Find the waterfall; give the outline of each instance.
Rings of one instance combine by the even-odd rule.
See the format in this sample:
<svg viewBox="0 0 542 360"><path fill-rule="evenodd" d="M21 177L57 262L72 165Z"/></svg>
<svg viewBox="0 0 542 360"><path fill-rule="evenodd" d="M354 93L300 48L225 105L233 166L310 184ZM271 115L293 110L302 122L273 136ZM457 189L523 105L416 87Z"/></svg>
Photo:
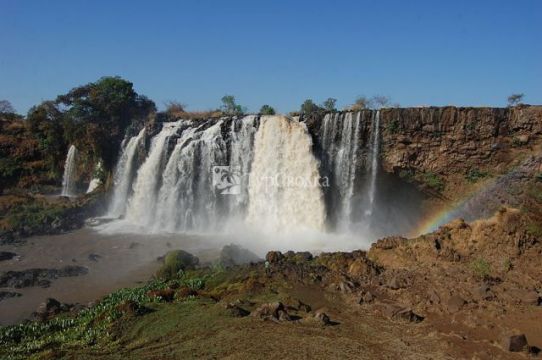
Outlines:
<svg viewBox="0 0 542 360"><path fill-rule="evenodd" d="M138 149L142 146L145 135L145 128L143 128L138 135L131 138L127 143L123 142L122 151L115 170L114 179L114 187L113 194L108 213L113 217L118 217L124 214L125 209L133 179L134 166L135 166Z"/></svg>
<svg viewBox="0 0 542 360"><path fill-rule="evenodd" d="M103 172L103 167L102 162L101 160L96 163L93 176L94 176L91 180L87 189L86 194L91 193L99 187L102 183L101 178L97 175Z"/></svg>
<svg viewBox="0 0 542 360"><path fill-rule="evenodd" d="M62 190L61 195L70 197L76 195L76 184L75 180L76 172L76 164L78 152L75 146L71 145L68 151L65 163L62 185Z"/></svg>
<svg viewBox="0 0 542 360"><path fill-rule="evenodd" d="M249 201L248 184L249 186L249 176L253 159L254 138L257 130L257 116L247 116L243 118L233 120L231 126L230 135L231 139L230 162L229 162L231 170L238 170L240 182L239 187L240 192L238 195L229 197L230 214L236 216L243 217L245 211Z"/></svg>
<svg viewBox="0 0 542 360"><path fill-rule="evenodd" d="M370 155L371 155L370 172L370 180L368 192L369 204L365 214L371 216L373 212L374 208L375 195L376 191L376 184L378 169L379 146L380 144L380 111L376 111L373 121L371 144Z"/></svg>
<svg viewBox="0 0 542 360"><path fill-rule="evenodd" d="M212 185L212 170L214 165L226 165L227 159L227 150L226 143L222 136L222 129L223 121L221 120L203 131L204 126L189 128L183 131L165 167L162 177L162 185L158 194L157 207L154 230L183 231L194 229L205 230L213 227L220 222L220 206Z"/></svg>
<svg viewBox="0 0 542 360"><path fill-rule="evenodd" d="M168 141L172 135L174 135L181 125L183 121L179 121L174 123L165 123L160 133L152 139L148 156L137 172L136 179L133 188L133 194L127 205L126 214L126 218L132 222L141 226L146 227L150 225L154 215L158 188L161 172L166 159Z"/></svg>
<svg viewBox="0 0 542 360"><path fill-rule="evenodd" d="M249 204L246 222L262 230L269 232L287 232L305 229L318 230L324 230L325 218L325 206L320 185L319 166L318 162L312 153L312 140L303 124L281 116L263 116L255 138L253 163L249 179Z"/></svg>
<svg viewBox="0 0 542 360"><path fill-rule="evenodd" d="M339 228L347 228L351 221L352 209L352 201L354 193L358 156L361 118L361 112L354 114L349 112L345 114L326 114L323 120L321 142L321 146L325 152L324 159L325 163L323 168L332 176L332 183L339 195L338 204L335 209Z"/></svg>

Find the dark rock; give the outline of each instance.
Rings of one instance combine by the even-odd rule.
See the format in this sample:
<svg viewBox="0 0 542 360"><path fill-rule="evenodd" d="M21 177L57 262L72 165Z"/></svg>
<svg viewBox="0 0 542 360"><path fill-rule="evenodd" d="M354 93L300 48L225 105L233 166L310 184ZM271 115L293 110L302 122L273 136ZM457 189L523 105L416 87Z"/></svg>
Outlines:
<svg viewBox="0 0 542 360"><path fill-rule="evenodd" d="M0 261L10 260L14 258L16 255L15 253L11 252L4 251L0 251Z"/></svg>
<svg viewBox="0 0 542 360"><path fill-rule="evenodd" d="M407 241L407 239L403 237L397 236L391 236L379 240L371 245L371 248L387 250L393 249L397 247L403 243Z"/></svg>
<svg viewBox="0 0 542 360"><path fill-rule="evenodd" d="M283 254L279 251L271 251L266 254L266 261L267 261L271 264L277 263L281 261L284 257Z"/></svg>
<svg viewBox="0 0 542 360"><path fill-rule="evenodd" d="M329 317L325 312L321 311L317 311L314 316L313 318L318 322L323 325L330 325L331 323L331 321Z"/></svg>
<svg viewBox="0 0 542 360"><path fill-rule="evenodd" d="M96 262L102 257L100 255L92 253L88 255L88 259L91 261Z"/></svg>
<svg viewBox="0 0 542 360"><path fill-rule="evenodd" d="M439 295L435 290L431 288L431 289L428 290L428 297L429 301L433 304L440 304L441 300L441 299Z"/></svg>
<svg viewBox="0 0 542 360"><path fill-rule="evenodd" d="M33 314L33 318L40 321L44 321L49 319L62 312L69 311L72 306L68 304L64 304L53 298L47 298L45 302L41 303L38 308Z"/></svg>
<svg viewBox="0 0 542 360"><path fill-rule="evenodd" d="M230 303L226 305L226 308L232 316L237 317L244 317L249 315L251 313L250 312L233 303Z"/></svg>
<svg viewBox="0 0 542 360"><path fill-rule="evenodd" d="M44 269L38 268L19 271L9 271L0 273L0 287L20 288L37 286L46 287L50 285L51 281L61 277L70 277L88 274L88 269L84 267L69 265L59 269Z"/></svg>
<svg viewBox="0 0 542 360"><path fill-rule="evenodd" d="M397 304L384 304L382 311L383 315L393 320L402 320L417 323L423 321L424 317L414 313L411 309L402 306Z"/></svg>
<svg viewBox="0 0 542 360"><path fill-rule="evenodd" d="M226 267L230 267L235 265L239 265L258 262L262 260L257 256L257 255L248 250L234 244L230 244L223 247L220 254L219 261L220 264Z"/></svg>
<svg viewBox="0 0 542 360"><path fill-rule="evenodd" d="M368 304L373 303L376 298L376 296L370 291L362 291L359 298L358 303L359 304Z"/></svg>
<svg viewBox="0 0 542 360"><path fill-rule="evenodd" d="M520 335L515 335L508 337L505 338L504 343L504 348L509 351L514 352L520 352L524 350L525 350L528 345L528 343L525 335L523 334L518 334Z"/></svg>
<svg viewBox="0 0 542 360"><path fill-rule="evenodd" d="M179 289L177 292L177 297L180 298L186 298L190 296L197 296L198 294L199 293L195 290L188 288L190 287L184 286L180 288Z"/></svg>
<svg viewBox="0 0 542 360"><path fill-rule="evenodd" d="M457 295L453 295L448 301L447 306L448 311L452 313L458 312L467 303L464 299Z"/></svg>
<svg viewBox="0 0 542 360"><path fill-rule="evenodd" d="M253 311L250 315L258 318L262 319L279 320L279 311L285 311L284 305L280 301L275 303L267 303L262 305Z"/></svg>
<svg viewBox="0 0 542 360"><path fill-rule="evenodd" d="M22 294L16 292L4 291L0 291L0 301L10 298L23 296L22 295Z"/></svg>
<svg viewBox="0 0 542 360"><path fill-rule="evenodd" d="M290 321L292 320L288 313L287 314L286 310L279 310L278 313L278 320L281 321Z"/></svg>
<svg viewBox="0 0 542 360"><path fill-rule="evenodd" d="M175 291L173 289L167 288L169 289L162 289L150 291L146 294L150 297L153 297L158 298L166 302L170 302L174 300L175 295Z"/></svg>

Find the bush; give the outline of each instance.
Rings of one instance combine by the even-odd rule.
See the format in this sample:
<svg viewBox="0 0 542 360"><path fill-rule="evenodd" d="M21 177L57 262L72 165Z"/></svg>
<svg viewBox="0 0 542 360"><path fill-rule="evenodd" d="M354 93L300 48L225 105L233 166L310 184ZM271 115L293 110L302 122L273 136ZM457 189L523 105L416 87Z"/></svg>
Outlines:
<svg viewBox="0 0 542 360"><path fill-rule="evenodd" d="M437 175L431 172L427 172L422 174L422 181L428 186L433 189L440 192L444 190L444 184L440 177Z"/></svg>
<svg viewBox="0 0 542 360"><path fill-rule="evenodd" d="M485 172L481 171L477 169L470 169L465 176L468 181L473 183L487 176L488 174Z"/></svg>
<svg viewBox="0 0 542 360"><path fill-rule="evenodd" d="M182 250L174 250L167 253L164 259L164 263L157 273L157 277L165 279L171 279L176 277L182 272L189 269L193 269L199 262L198 258L187 252Z"/></svg>
<svg viewBox="0 0 542 360"><path fill-rule="evenodd" d="M260 109L259 113L262 115L275 115L275 109L269 105L265 104Z"/></svg>
<svg viewBox="0 0 542 360"><path fill-rule="evenodd" d="M476 277L483 280L489 278L491 270L491 267L489 263L485 260L481 258L480 257L479 259L472 261L470 265L471 269Z"/></svg>

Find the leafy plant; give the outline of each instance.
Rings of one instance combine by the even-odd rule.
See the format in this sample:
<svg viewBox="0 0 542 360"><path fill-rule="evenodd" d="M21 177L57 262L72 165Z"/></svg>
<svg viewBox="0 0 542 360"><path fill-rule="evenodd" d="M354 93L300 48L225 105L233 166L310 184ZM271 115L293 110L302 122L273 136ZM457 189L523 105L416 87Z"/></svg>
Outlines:
<svg viewBox="0 0 542 360"><path fill-rule="evenodd" d="M262 115L275 115L275 109L269 105L265 104L260 109L259 113Z"/></svg>
<svg viewBox="0 0 542 360"><path fill-rule="evenodd" d="M440 192L445 189L444 188L444 184L441 178L437 175L432 172L426 172L422 174L422 180L426 185L435 190Z"/></svg>
<svg viewBox="0 0 542 360"><path fill-rule="evenodd" d="M465 176L468 181L473 183L476 182L481 179L486 177L488 175L487 172L484 172L477 169L470 169Z"/></svg>
<svg viewBox="0 0 542 360"><path fill-rule="evenodd" d="M473 271L474 275L480 279L485 279L489 278L491 270L491 266L490 265L487 261L482 258L480 258L475 260L470 263L471 270Z"/></svg>

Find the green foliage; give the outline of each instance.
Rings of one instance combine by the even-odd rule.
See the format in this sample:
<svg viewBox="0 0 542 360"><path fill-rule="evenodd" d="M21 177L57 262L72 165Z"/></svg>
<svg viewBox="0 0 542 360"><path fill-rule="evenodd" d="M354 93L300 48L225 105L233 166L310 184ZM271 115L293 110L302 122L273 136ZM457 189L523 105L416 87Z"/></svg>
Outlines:
<svg viewBox="0 0 542 360"><path fill-rule="evenodd" d="M197 257L195 257L189 253L182 250L174 250L167 253L164 259L164 263L157 273L157 277L165 279L171 279L176 277L182 274L185 270L193 268L198 264L199 260Z"/></svg>
<svg viewBox="0 0 542 360"><path fill-rule="evenodd" d="M310 99L308 99L304 101L304 102L301 106L300 112L305 115L309 115L320 111L323 110Z"/></svg>
<svg viewBox="0 0 542 360"><path fill-rule="evenodd" d="M260 109L259 113L262 115L275 115L275 109L269 105L265 104Z"/></svg>
<svg viewBox="0 0 542 360"><path fill-rule="evenodd" d="M440 192L444 190L444 184L441 178L437 175L432 172L426 172L421 175L421 179L426 185L435 190Z"/></svg>
<svg viewBox="0 0 542 360"><path fill-rule="evenodd" d="M466 179L470 182L474 183L481 179L486 177L488 174L489 173L485 172L472 168L474 169L470 169L465 176Z"/></svg>
<svg viewBox="0 0 542 360"><path fill-rule="evenodd" d="M470 267L476 277L483 280L484 279L488 279L490 276L491 270L491 266L487 261L482 258L481 258L474 260L470 263Z"/></svg>
<svg viewBox="0 0 542 360"><path fill-rule="evenodd" d="M46 322L30 322L12 326L0 327L0 356L13 359L25 359L28 355L53 346L58 346L67 348L77 346L92 345L110 338L110 330L113 322L125 315L125 310L122 305L131 302L136 315L143 313L144 304L161 301L159 297L149 297L148 292L166 288L167 284L160 281L153 281L143 287L122 289L104 297L96 306L82 310L76 317L60 316Z"/></svg>
<svg viewBox="0 0 542 360"><path fill-rule="evenodd" d="M239 116L244 114L246 110L241 105L237 104L234 96L232 95L224 95L221 100L223 104L221 109L226 115L231 116Z"/></svg>
<svg viewBox="0 0 542 360"><path fill-rule="evenodd" d="M337 110L336 105L337 99L333 98L328 98L322 103L322 107L328 112L336 112Z"/></svg>
<svg viewBox="0 0 542 360"><path fill-rule="evenodd" d="M542 225L541 225L537 223L532 223L526 226L528 227L526 229L527 233L533 236L538 238L542 238Z"/></svg>
<svg viewBox="0 0 542 360"><path fill-rule="evenodd" d="M10 210L6 217L7 222L12 230L30 229L28 230L38 229L48 224L52 223L55 219L60 218L64 215L66 209L57 205L51 205L34 201L33 202L22 204Z"/></svg>
<svg viewBox="0 0 542 360"><path fill-rule="evenodd" d="M399 129L399 123L398 119L394 119L389 123L388 127L388 131L393 134L397 133Z"/></svg>

